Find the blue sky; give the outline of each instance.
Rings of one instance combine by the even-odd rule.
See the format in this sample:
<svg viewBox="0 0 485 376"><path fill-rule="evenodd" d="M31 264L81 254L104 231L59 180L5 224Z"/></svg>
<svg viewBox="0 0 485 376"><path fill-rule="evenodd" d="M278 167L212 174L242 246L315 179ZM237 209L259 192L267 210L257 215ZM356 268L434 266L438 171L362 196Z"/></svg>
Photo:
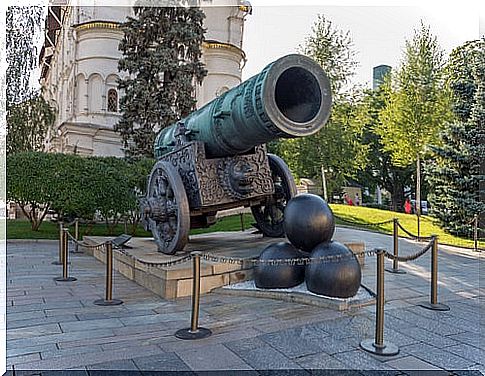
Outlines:
<svg viewBox="0 0 485 376"><path fill-rule="evenodd" d="M324 14L337 28L350 31L360 65L353 82L370 86L373 66L385 64L395 67L399 64L405 40L412 37L414 29L419 27L421 20L431 28L432 33L436 35L441 46L447 54L455 47L468 40L476 39L479 34L478 14L474 6L449 7L444 2L441 7L421 6L326 6L311 5L254 6L253 14L248 17L245 27L244 46L248 60L243 72L244 79L258 73L265 65L281 56L296 52L297 48L311 32L311 27L318 14Z"/></svg>

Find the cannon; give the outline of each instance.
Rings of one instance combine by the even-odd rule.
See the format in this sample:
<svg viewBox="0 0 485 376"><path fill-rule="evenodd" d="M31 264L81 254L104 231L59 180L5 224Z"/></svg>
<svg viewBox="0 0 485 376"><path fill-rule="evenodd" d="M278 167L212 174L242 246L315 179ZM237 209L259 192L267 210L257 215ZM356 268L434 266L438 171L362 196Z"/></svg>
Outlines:
<svg viewBox="0 0 485 376"><path fill-rule="evenodd" d="M216 214L220 210L242 207L250 207L258 229L267 237L284 237L283 217L286 204L297 192L295 182L285 162L277 156L267 153L265 144L275 139L302 137L314 134L324 126L329 116L332 103L330 83L325 73L317 63L304 55L292 54L281 58L268 65L258 74L223 94L183 119L159 132L154 143L154 152L157 160L147 180L146 194L140 201L140 212L145 229L152 232L159 251L168 254L173 254L183 249L187 243L190 229L208 227L216 222Z"/></svg>

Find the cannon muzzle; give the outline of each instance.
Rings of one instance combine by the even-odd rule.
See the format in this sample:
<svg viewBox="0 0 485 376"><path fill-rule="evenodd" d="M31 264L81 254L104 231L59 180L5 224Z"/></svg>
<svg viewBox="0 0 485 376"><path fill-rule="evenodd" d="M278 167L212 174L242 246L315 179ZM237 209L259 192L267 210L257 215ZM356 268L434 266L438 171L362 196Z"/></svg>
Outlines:
<svg viewBox="0 0 485 376"><path fill-rule="evenodd" d="M205 144L206 154L210 157L222 157L238 155L250 151L256 146L280 138L291 138L307 136L315 133L324 126L329 117L332 103L330 82L322 68L313 60L303 55L293 54L281 58L265 67L260 73L221 95L184 119L169 127L162 130L158 135L155 142L155 154L157 158L171 151L177 143L178 137L184 141L199 141Z"/></svg>

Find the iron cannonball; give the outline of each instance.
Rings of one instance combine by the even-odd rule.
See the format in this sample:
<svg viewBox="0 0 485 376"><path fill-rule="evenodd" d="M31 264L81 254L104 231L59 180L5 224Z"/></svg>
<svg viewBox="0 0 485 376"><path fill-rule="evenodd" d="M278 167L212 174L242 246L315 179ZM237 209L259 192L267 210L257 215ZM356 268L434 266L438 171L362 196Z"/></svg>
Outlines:
<svg viewBox="0 0 485 376"><path fill-rule="evenodd" d="M317 195L309 194L301 194L291 199L288 203L284 212L284 229L287 237L294 246L306 252L311 252L314 247L323 242L330 241L335 231L335 220L332 212L326 201Z"/></svg>
<svg viewBox="0 0 485 376"><path fill-rule="evenodd" d="M254 270L254 278L256 287L266 289L290 288L298 285L304 282L305 272L305 267L302 265L279 265L257 264ZM303 257L302 253L289 243L283 242L271 244L264 249L260 255L259 260L292 259Z"/></svg>
<svg viewBox="0 0 485 376"><path fill-rule="evenodd" d="M316 294L340 298L348 298L356 295L361 283L361 267L356 257L351 250L341 243L332 241L322 243L316 246L311 255L311 258L318 258L326 256L343 256L342 260L332 260L328 262L308 264L306 268L305 278L307 289Z"/></svg>

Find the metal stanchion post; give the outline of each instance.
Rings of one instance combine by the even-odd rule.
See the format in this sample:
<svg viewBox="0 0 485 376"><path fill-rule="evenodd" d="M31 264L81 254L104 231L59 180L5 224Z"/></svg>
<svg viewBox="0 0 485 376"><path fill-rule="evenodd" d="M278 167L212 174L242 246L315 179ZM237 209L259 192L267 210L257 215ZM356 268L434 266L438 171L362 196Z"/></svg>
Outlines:
<svg viewBox="0 0 485 376"><path fill-rule="evenodd" d="M395 355L399 353L399 348L395 345L384 340L384 305L385 301L384 286L384 258L385 250L377 250L377 286L376 309L376 320L375 339L370 339L364 340L360 343L360 347L366 351L377 355L390 356Z"/></svg>
<svg viewBox="0 0 485 376"><path fill-rule="evenodd" d="M199 311L200 299L200 258L201 252L194 251L196 252L192 252L193 262L193 281L192 300L192 304L191 327L189 328L179 330L175 333L175 337L180 339L189 340L205 338L211 335L212 333L209 329L203 328L198 326Z"/></svg>
<svg viewBox="0 0 485 376"><path fill-rule="evenodd" d="M74 277L69 277L68 274L68 233L68 229L63 229L62 240L61 245L62 243L62 257L63 273L62 277L58 277L54 278L55 281L64 282L70 281L74 281L78 280Z"/></svg>
<svg viewBox="0 0 485 376"><path fill-rule="evenodd" d="M478 214L475 214L474 217L474 249L477 253L478 251Z"/></svg>
<svg viewBox="0 0 485 376"><path fill-rule="evenodd" d="M113 283L112 285L113 263L113 256L112 245L111 241L105 243L106 268L106 290L105 299L101 299L94 301L94 304L102 306L106 306L119 305L123 303L121 300L112 298L112 291Z"/></svg>
<svg viewBox="0 0 485 376"><path fill-rule="evenodd" d="M398 236L399 236L398 230L399 231L398 223L399 223L397 218L393 218L393 254L395 257L393 261L393 265L392 268L386 268L386 271L389 272L396 274L405 274L407 273L403 270L398 268L398 259L397 261L399 244L398 242L399 240Z"/></svg>
<svg viewBox="0 0 485 376"><path fill-rule="evenodd" d="M241 227L241 231L244 231L245 230L244 225L244 221L243 212L240 212L240 219Z"/></svg>
<svg viewBox="0 0 485 376"><path fill-rule="evenodd" d="M74 252L72 253L79 253L79 248L78 244L79 240L79 218L76 218L75 221L75 227L74 231L75 243Z"/></svg>
<svg viewBox="0 0 485 376"><path fill-rule="evenodd" d="M63 234L64 236L63 228L63 224L60 220L59 222L59 247L58 251L59 255L58 256L58 260L52 262L53 265L63 265L62 259L63 255Z"/></svg>
<svg viewBox="0 0 485 376"><path fill-rule="evenodd" d="M438 303L438 239L436 235L432 235L433 243L432 247L431 266L431 297L430 302L425 302L418 305L422 307L431 310L443 311L447 311L451 309L445 304Z"/></svg>

